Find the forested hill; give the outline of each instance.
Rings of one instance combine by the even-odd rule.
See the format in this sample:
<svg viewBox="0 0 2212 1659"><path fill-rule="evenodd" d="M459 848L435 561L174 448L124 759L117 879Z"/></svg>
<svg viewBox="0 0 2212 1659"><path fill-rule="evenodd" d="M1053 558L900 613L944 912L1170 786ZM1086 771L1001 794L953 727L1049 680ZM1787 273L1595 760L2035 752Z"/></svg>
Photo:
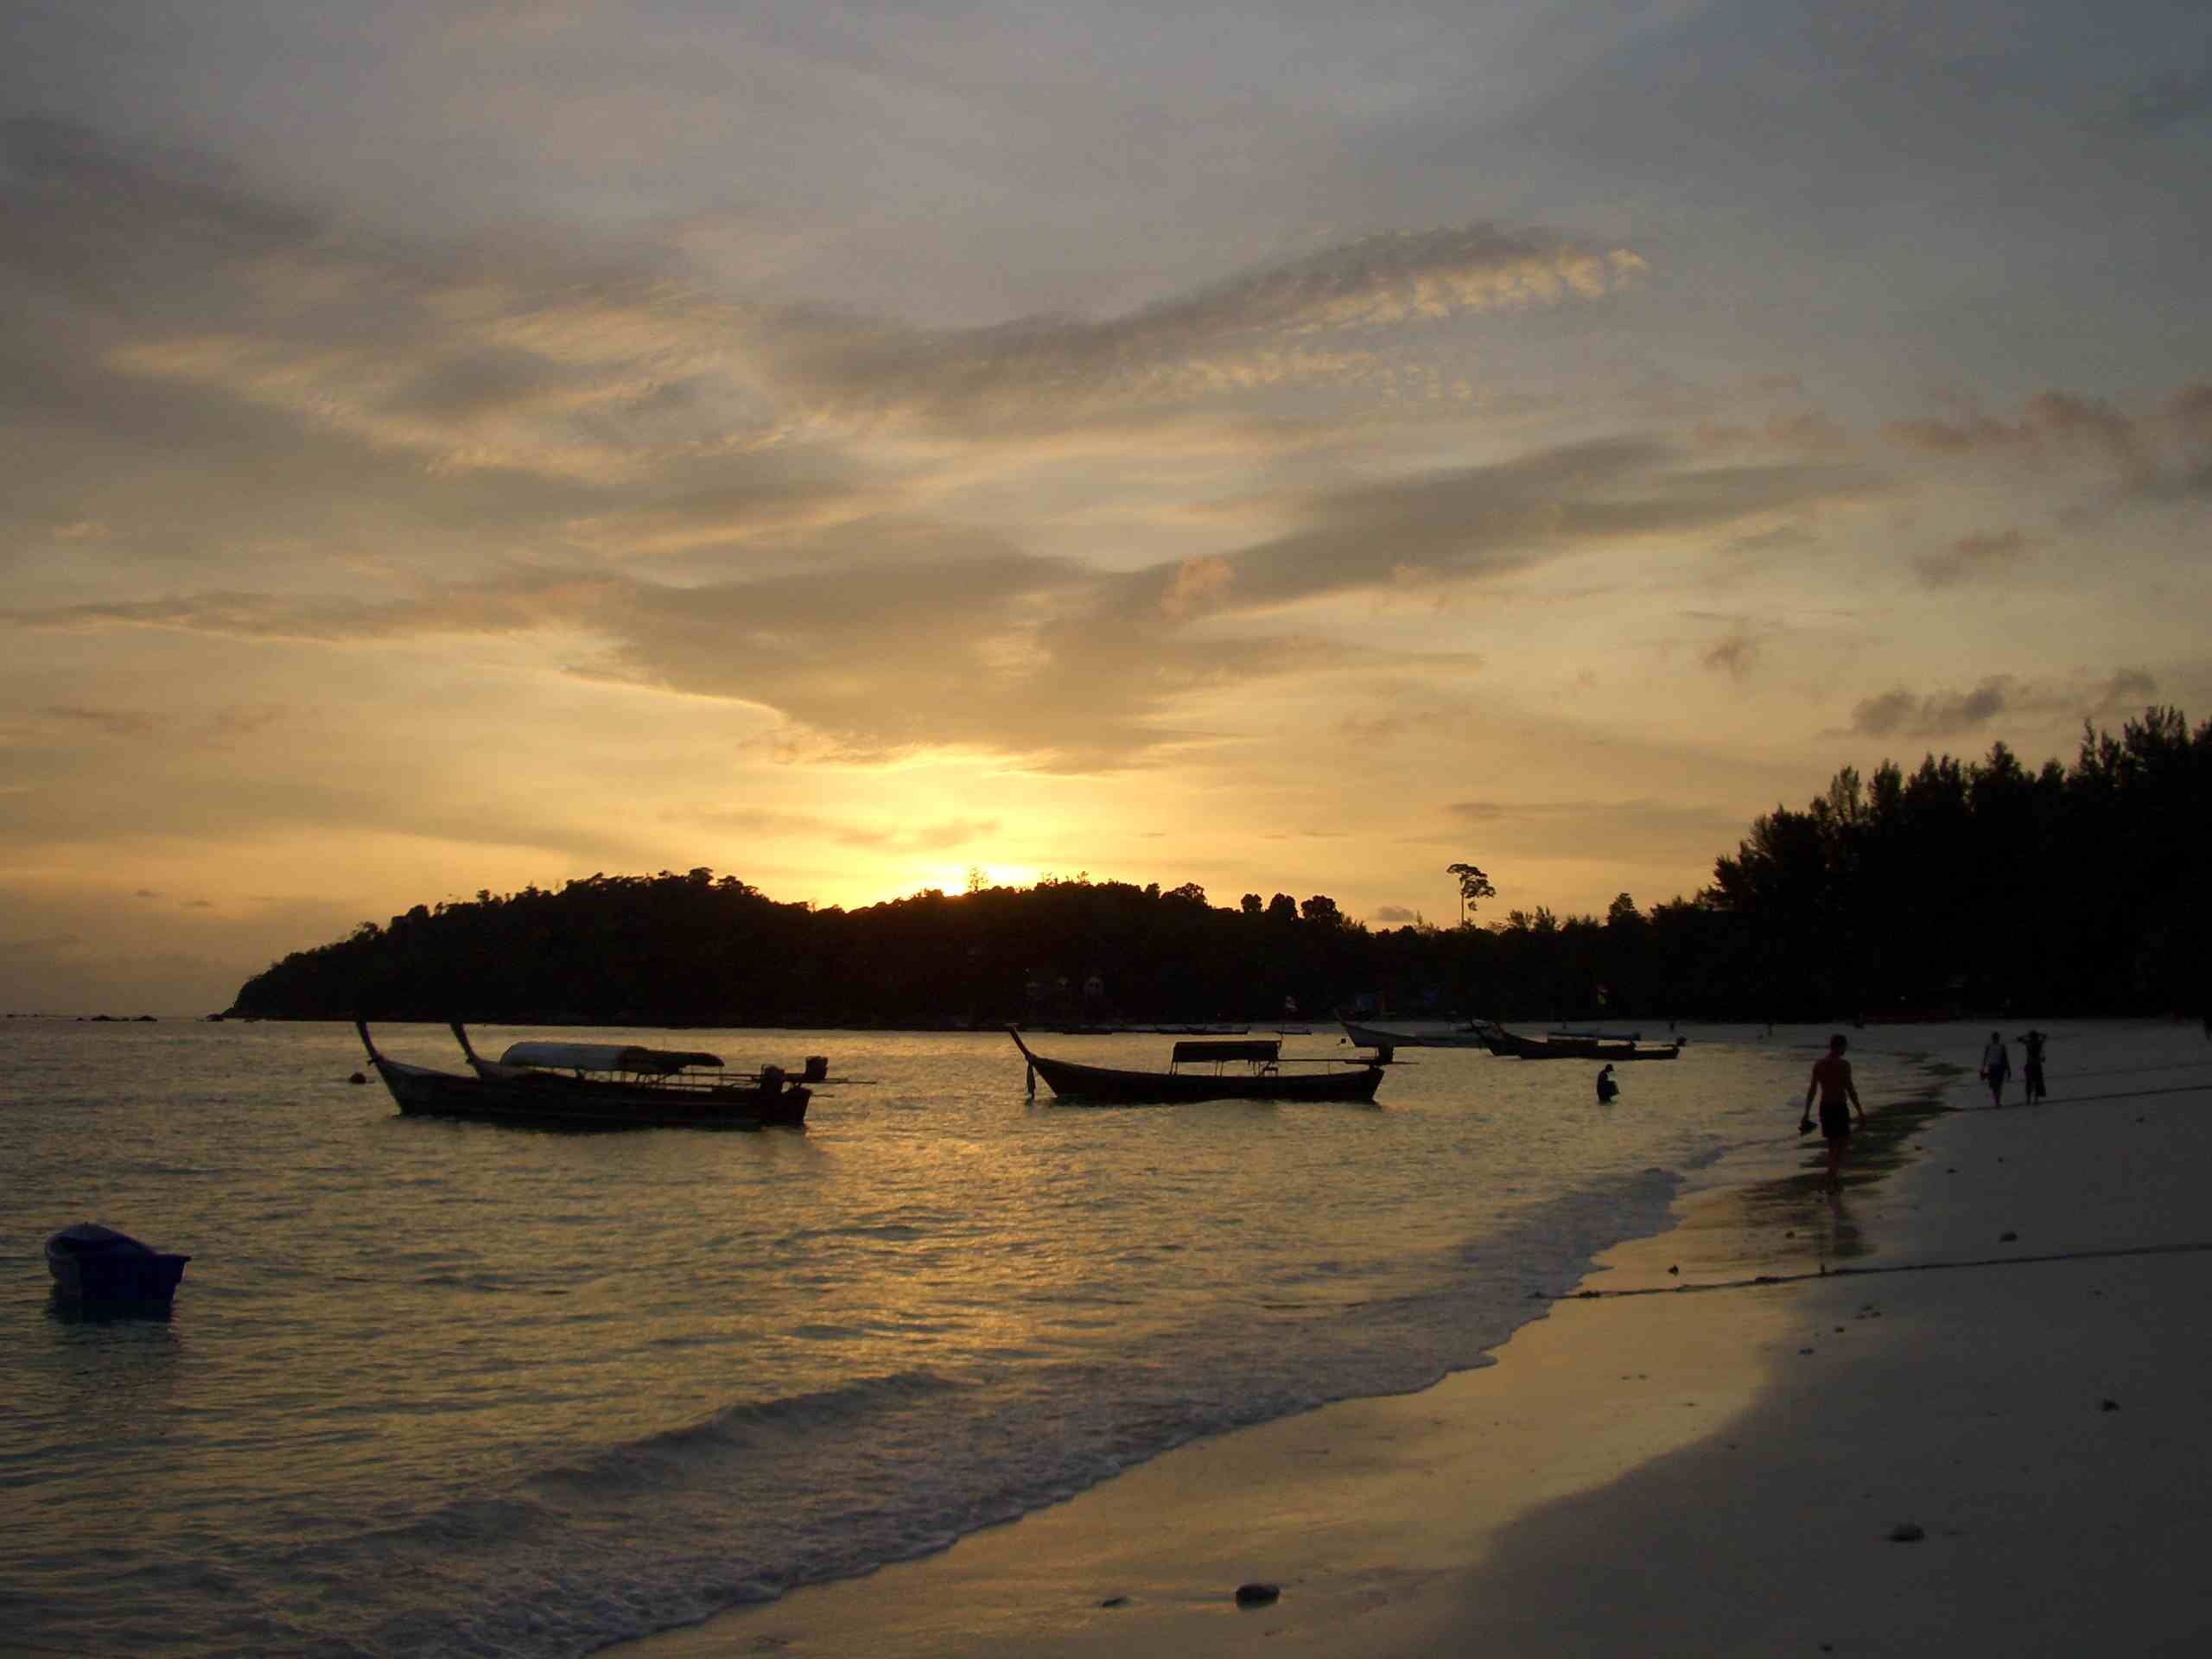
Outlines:
<svg viewBox="0 0 2212 1659"><path fill-rule="evenodd" d="M2199 1014L2207 1007L2212 876L2202 849L2212 813L2212 721L2190 731L2178 709L2152 709L2115 737L2086 729L2077 763L2027 771L2000 743L1978 763L1929 756L1911 773L1885 761L1866 780L1848 767L1808 807L1763 815L1702 893L1643 911L1624 893L1602 918L1516 911L1485 925L1373 930L1346 918L1326 895L1212 905L1202 889L1047 878L1034 887L919 895L850 912L779 901L711 870L607 877L414 910L277 963L240 988L233 1012L265 1017L447 1020L570 1025L988 1025L1020 1020L1279 1021L1287 999L1317 1018L1356 999L1402 1015L1826 1020L1986 1012Z"/></svg>

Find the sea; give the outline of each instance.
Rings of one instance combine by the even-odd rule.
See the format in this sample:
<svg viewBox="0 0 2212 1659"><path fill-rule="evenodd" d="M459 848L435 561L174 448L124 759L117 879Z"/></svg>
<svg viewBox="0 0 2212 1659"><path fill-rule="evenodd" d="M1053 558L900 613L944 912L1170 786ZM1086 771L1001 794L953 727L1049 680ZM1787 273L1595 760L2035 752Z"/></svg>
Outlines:
<svg viewBox="0 0 2212 1659"><path fill-rule="evenodd" d="M529 1035L709 1048L740 1069L828 1058L804 1130L567 1133L401 1116L343 1024L10 1019L0 1031L0 1652L95 1656L297 1655L322 1659L567 1659L823 1580L867 1573L1061 1501L1180 1444L1343 1399L1415 1391L1484 1358L1623 1239L1659 1232L1685 1189L1762 1179L1818 1160L1795 1132L1796 1105L1827 1028L1687 1026L1678 1061L1620 1066L1621 1099L1599 1106L1591 1065L1502 1060L1474 1050L1400 1049L1373 1107L1228 1103L1137 1109L1057 1105L1002 1032L473 1030L480 1052ZM92 1318L53 1295L42 1242L73 1221L99 1221L193 1258L167 1317ZM1907 1028L1853 1045L1868 1106L1924 1089L1924 1047ZM1173 1036L1028 1034L1044 1053L1142 1070L1164 1066ZM462 1069L444 1027L391 1025L375 1033L391 1058ZM1338 1027L1287 1033L1285 1055L1348 1055Z"/></svg>

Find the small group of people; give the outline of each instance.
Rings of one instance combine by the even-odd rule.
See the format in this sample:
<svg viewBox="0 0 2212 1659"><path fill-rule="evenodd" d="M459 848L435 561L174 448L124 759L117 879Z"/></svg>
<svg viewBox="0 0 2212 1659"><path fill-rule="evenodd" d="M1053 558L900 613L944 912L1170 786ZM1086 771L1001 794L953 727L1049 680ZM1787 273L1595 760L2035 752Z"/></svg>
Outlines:
<svg viewBox="0 0 2212 1659"><path fill-rule="evenodd" d="M1813 1129L1815 1097L1819 1103L1819 1126L1827 1144L1827 1187L1832 1192L1840 1192L1840 1164L1853 1128L1853 1113L1859 1126L1866 1122L1866 1114L1857 1094L1850 1063L1844 1058L1848 1044L1844 1034L1832 1035L1826 1053L1812 1068L1799 1126L1801 1135ZM2018 1039L2024 1050L2023 1077L2025 1102L2031 1104L2047 1098L2044 1064L2047 1035L2032 1027ZM2003 1091L2011 1072L2010 1052L1999 1032L1992 1032L1981 1058L1980 1075L1991 1088L1993 1105L2003 1106ZM1600 1099L1605 1099L1605 1079L1600 1076Z"/></svg>
<svg viewBox="0 0 2212 1659"><path fill-rule="evenodd" d="M2044 1066L2046 1034L2032 1027L2018 1038L2024 1051L2023 1078L2024 1103L2032 1104L2047 1097ZM2010 1053L2004 1039L1993 1030L1981 1056L1980 1076L1990 1090L1993 1107L2002 1108L2005 1103L2003 1095L2011 1073Z"/></svg>

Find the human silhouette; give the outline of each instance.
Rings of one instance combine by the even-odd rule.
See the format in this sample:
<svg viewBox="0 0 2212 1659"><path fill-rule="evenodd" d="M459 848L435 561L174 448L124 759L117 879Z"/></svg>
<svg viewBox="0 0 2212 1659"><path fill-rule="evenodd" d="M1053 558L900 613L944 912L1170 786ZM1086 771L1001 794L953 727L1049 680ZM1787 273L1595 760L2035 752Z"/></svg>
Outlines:
<svg viewBox="0 0 2212 1659"><path fill-rule="evenodd" d="M1614 1066L1608 1062L1601 1069L1596 1078L1596 1094L1599 1103L1610 1103L1618 1096L1619 1090L1618 1084L1612 1076Z"/></svg>
<svg viewBox="0 0 2212 1659"><path fill-rule="evenodd" d="M1989 1085L1993 1107L2000 1108L2004 1105L2003 1094L2011 1070L2009 1052L2000 1034L1993 1030L1981 1058L1980 1076Z"/></svg>
<svg viewBox="0 0 2212 1659"><path fill-rule="evenodd" d="M2032 1027L2018 1039L2024 1048L2023 1071L2024 1102L2031 1104L2047 1097L2044 1062L2046 1034Z"/></svg>
<svg viewBox="0 0 2212 1659"><path fill-rule="evenodd" d="M1844 1058L1848 1040L1840 1033L1830 1038L1827 1052L1812 1068L1800 1125L1801 1134L1809 1128L1815 1093L1820 1096L1820 1124L1827 1146L1827 1187L1832 1192L1840 1192L1840 1164L1853 1129L1852 1113L1855 1111L1858 1122L1863 1126L1866 1116L1857 1093L1850 1064Z"/></svg>

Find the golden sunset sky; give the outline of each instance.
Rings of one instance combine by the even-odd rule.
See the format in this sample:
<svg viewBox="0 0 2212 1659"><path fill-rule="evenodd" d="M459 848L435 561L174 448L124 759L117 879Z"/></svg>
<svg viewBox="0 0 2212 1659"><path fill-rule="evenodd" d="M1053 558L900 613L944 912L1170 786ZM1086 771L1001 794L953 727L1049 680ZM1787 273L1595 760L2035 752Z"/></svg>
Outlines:
<svg viewBox="0 0 2212 1659"><path fill-rule="evenodd" d="M2011 745L2032 765L2157 702L2211 715L2212 26L2202 4L1853 3L28 3L0 22L0 1009L174 1014L216 1009L269 961L425 902L697 865L820 906L1056 874L1332 899L1365 922L1457 921L1453 860L1481 864L1509 907L1579 912L1694 893L1760 811L1817 794L1837 768Z"/></svg>

